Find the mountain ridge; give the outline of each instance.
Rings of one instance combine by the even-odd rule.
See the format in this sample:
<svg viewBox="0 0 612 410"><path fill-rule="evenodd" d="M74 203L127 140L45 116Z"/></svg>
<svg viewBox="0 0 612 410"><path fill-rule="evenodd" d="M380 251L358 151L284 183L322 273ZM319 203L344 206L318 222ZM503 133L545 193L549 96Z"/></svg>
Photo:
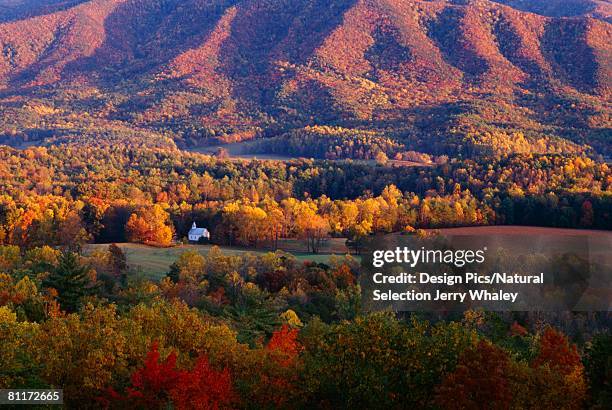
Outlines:
<svg viewBox="0 0 612 410"><path fill-rule="evenodd" d="M192 143L213 138L223 141L248 139L308 125L329 124L351 127L393 127L403 139L422 131L433 115L433 138L447 138L457 128L464 134L483 123L492 130L525 130L526 134L550 135L603 149L610 129L612 61L612 24L593 16L553 17L517 10L517 1L429 1L357 0L315 1L93 0L56 12L0 24L0 77L4 98L14 102L26 93L57 104L57 91L85 94L93 117L159 130L167 127L179 133L178 141ZM75 113L75 101L62 97L65 112ZM604 10L608 2L592 2L595 8L581 11Z"/></svg>

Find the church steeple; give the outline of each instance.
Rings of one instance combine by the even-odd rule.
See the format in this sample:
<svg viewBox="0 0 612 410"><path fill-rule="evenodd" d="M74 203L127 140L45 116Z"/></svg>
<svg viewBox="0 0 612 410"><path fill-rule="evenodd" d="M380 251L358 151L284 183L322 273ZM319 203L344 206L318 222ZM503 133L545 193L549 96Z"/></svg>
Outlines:
<svg viewBox="0 0 612 410"><path fill-rule="evenodd" d="M196 229L197 227L195 222L193 222L191 230L192 229Z"/></svg>

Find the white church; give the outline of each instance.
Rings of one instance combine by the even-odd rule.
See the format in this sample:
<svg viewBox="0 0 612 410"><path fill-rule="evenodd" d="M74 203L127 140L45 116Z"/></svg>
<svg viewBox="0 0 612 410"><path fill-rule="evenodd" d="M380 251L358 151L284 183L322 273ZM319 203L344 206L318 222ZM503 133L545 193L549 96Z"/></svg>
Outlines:
<svg viewBox="0 0 612 410"><path fill-rule="evenodd" d="M188 237L189 241L196 242L198 242L201 238L210 239L210 235L209 231L205 228L198 228L195 222L193 222L192 226L189 232L188 233Z"/></svg>

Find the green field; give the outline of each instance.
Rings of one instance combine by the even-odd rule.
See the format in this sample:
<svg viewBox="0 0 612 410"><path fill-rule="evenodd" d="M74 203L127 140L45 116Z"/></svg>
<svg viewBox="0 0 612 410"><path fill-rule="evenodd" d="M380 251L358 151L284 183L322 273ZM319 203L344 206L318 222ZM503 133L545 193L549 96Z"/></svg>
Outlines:
<svg viewBox="0 0 612 410"><path fill-rule="evenodd" d="M588 238L590 251L593 256L602 256L608 253L612 242L612 233L608 231L512 226L486 226L482 227L451 228L438 230L443 236L456 236L473 235L487 237L492 239L499 236L511 239L515 235L531 236L535 237L545 236L551 245L563 244L566 238L581 236ZM166 248L161 248L131 243L119 243L118 245L126 255L129 265L132 270L138 271L148 278L159 279L168 271L171 264L183 253L189 250L196 250L205 256L210 250L213 245L182 245ZM333 255L342 256L350 252L346 247L344 238L330 238L323 245L319 254L305 253L303 241L287 239L282 241L278 244L286 251L302 261L310 260L318 263L328 263ZM263 254L271 251L268 250L228 247L219 247L224 253L232 255L241 255L246 253ZM108 248L108 244L90 244L85 246L85 254L89 254L95 250ZM528 243L522 244L528 248L532 244ZM352 256L358 260L359 256Z"/></svg>
<svg viewBox="0 0 612 410"><path fill-rule="evenodd" d="M196 147L188 149L189 151L211 155L215 154L219 148L225 149L228 153L230 157L229 160L252 160L256 159L261 160L284 161L288 161L293 159L297 159L297 157L270 153L260 153L256 154L252 153L253 140L221 145Z"/></svg>
<svg viewBox="0 0 612 410"><path fill-rule="evenodd" d="M119 243L118 245L126 255L128 264L132 270L139 271L145 276L152 279L159 279L168 272L171 264L183 253L189 250L196 250L205 256L213 246L211 245L182 245L166 248L160 248L140 244L128 243ZM328 253L315 254L302 252L290 251L298 260L307 261L313 261L319 263L328 263L332 254ZM236 255L240 255L248 253L261 254L269 252L265 250L252 250L221 246L220 248L225 254ZM84 250L86 255L96 250L106 249L109 244L88 244ZM337 256L342 256L342 253L338 253Z"/></svg>

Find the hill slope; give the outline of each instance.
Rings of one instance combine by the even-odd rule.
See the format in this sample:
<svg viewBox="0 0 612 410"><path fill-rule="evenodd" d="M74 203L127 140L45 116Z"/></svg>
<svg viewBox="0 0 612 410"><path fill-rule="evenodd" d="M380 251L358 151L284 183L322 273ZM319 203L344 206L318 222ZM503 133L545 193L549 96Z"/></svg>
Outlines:
<svg viewBox="0 0 612 410"><path fill-rule="evenodd" d="M553 17L565 17L588 16L597 18L612 22L612 2L609 0L493 0L499 3L505 4L521 10Z"/></svg>
<svg viewBox="0 0 612 410"><path fill-rule="evenodd" d="M14 120L5 119L0 132L10 139L68 134L75 124L86 130L122 127L171 131L171 136L183 144L197 144L209 139L232 141L274 135L312 125L334 125L352 129L378 129L412 149L470 155L490 151L577 151L588 142L600 153L610 154L612 71L612 25L606 21L607 1L576 1L555 13L538 1L304 0L94 0L53 11L0 24L0 109Z"/></svg>

